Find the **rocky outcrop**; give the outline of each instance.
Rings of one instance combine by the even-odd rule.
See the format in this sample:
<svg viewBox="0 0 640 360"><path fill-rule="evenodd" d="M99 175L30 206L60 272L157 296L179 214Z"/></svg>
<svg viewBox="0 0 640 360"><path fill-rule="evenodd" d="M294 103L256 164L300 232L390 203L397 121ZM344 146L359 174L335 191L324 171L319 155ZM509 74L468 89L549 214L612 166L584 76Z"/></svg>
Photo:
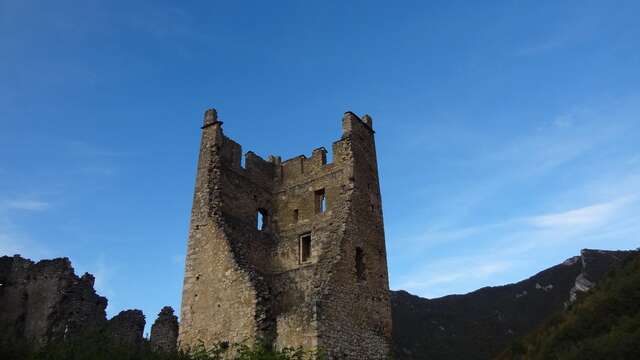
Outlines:
<svg viewBox="0 0 640 360"><path fill-rule="evenodd" d="M640 337L638 331L640 323L640 253L628 257L613 271L609 272L587 293L581 294L575 303L565 311L560 312L525 336L513 343L499 356L493 359L498 360L531 359L640 359Z"/></svg>
<svg viewBox="0 0 640 360"><path fill-rule="evenodd" d="M550 315L561 310L582 291L586 291L602 278L615 264L619 263L634 252L628 251L613 251L583 250L580 255L539 273L528 279L517 283L498 287L488 287L463 295L453 295L435 299L426 299L415 296L403 291L392 292L392 299L394 350L397 359L489 359L500 353L513 340L529 332Z"/></svg>
<svg viewBox="0 0 640 360"><path fill-rule="evenodd" d="M581 252L581 256L576 257L582 264L582 270L576 279L574 285L570 291L569 303L575 301L578 295L591 289L599 279L601 279L609 270L613 265L619 263L629 255L629 251L610 251L583 249Z"/></svg>
<svg viewBox="0 0 640 360"><path fill-rule="evenodd" d="M121 312L108 321L107 328L107 336L115 343L123 346L132 347L139 347L143 341L143 333L146 322L144 314L139 310L126 310Z"/></svg>
<svg viewBox="0 0 640 360"><path fill-rule="evenodd" d="M94 288L94 277L86 272L81 278L77 276L68 258L61 258L34 262L16 255L12 257L4 256L0 258L0 343L24 341L40 345L68 340L93 333L98 333L109 338L114 342L128 347L138 347L144 342L143 335L145 320L143 313L139 310L125 310L110 320L106 318L107 299L97 294Z"/></svg>
<svg viewBox="0 0 640 360"><path fill-rule="evenodd" d="M41 261L36 263L17 255L12 257L0 257L0 341L27 340L42 344L72 337L103 326L106 321L106 313L107 299L96 294L94 287L94 277L88 273L80 277L76 276L68 258Z"/></svg>
<svg viewBox="0 0 640 360"><path fill-rule="evenodd" d="M179 326L178 319L174 314L174 309L168 306L163 308L158 315L158 317L151 328L150 340L150 344L153 351L169 353L176 351Z"/></svg>

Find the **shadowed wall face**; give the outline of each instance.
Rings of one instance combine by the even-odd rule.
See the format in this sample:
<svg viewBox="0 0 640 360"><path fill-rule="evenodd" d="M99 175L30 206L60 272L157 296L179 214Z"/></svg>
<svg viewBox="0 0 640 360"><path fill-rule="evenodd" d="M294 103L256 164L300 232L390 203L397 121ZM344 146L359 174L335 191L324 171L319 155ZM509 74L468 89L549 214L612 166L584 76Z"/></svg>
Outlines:
<svg viewBox="0 0 640 360"><path fill-rule="evenodd" d="M105 338L112 343L134 349L142 345L145 318L141 310L131 310L123 311L107 321L106 315L107 299L97 294L94 288L95 278L90 274L86 273L80 277L77 276L68 258L59 258L34 262L16 255L12 257L4 256L0 258L0 349L4 345L11 345L25 341L37 347L49 344L59 344L65 341L75 340L98 334L101 339Z"/></svg>
<svg viewBox="0 0 640 360"><path fill-rule="evenodd" d="M178 319L174 314L173 308L167 306L167 307L162 308L156 320L151 328L150 340L150 344L153 351L160 352L171 353L175 351L177 346L178 331L179 327Z"/></svg>
<svg viewBox="0 0 640 360"><path fill-rule="evenodd" d="M342 138L333 143L333 163L327 163L326 150L322 148L314 150L311 157L300 156L284 161L273 155L266 161L251 152L246 153L244 168L241 164L242 147L224 135L215 110L208 110L205 115L189 239L183 295L180 345L185 348L203 341L208 344L224 341L237 342L262 340L280 347L320 348L333 358L384 358L389 352L391 324L385 244L372 122L370 117L359 118L350 112L344 115Z"/></svg>

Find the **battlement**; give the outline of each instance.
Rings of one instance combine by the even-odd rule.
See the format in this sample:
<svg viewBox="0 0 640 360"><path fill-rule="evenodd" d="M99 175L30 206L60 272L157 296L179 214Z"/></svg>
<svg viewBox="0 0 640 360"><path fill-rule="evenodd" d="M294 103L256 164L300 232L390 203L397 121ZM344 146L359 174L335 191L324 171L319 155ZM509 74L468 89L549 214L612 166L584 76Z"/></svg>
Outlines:
<svg viewBox="0 0 640 360"><path fill-rule="evenodd" d="M340 164L345 160L343 143L355 133L359 134L358 141L373 140L372 118L366 114L361 118L349 111L344 114L342 121L342 137L332 143L333 162L327 164L327 156L328 152L326 148L320 147L313 150L310 157L299 155L283 161L280 156L270 155L266 161L251 150L242 155L242 146L224 135L222 131L222 122L218 120L218 115L216 109L208 109L204 115L204 129L210 126L215 126L214 131L219 132L219 136L223 139L222 144L222 156L225 164L233 169L250 177L256 176L261 181L271 180L282 183L300 181L306 177L315 175L323 171L331 171L334 167L334 163ZM242 162L244 156L244 167Z"/></svg>

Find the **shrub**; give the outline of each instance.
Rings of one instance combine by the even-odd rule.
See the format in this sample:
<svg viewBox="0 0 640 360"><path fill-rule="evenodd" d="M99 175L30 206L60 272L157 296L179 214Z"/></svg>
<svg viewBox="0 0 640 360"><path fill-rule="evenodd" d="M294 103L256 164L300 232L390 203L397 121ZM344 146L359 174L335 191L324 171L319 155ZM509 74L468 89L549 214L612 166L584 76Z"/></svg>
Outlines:
<svg viewBox="0 0 640 360"><path fill-rule="evenodd" d="M286 348L279 351L260 343L255 345L219 343L208 348L202 343L188 351L181 351L169 354L153 352L147 342L136 348L128 347L113 343L100 333L94 333L75 340L38 347L23 342L15 343L0 343L0 359L13 360L131 360L317 360L325 358L317 351L306 351L300 348Z"/></svg>

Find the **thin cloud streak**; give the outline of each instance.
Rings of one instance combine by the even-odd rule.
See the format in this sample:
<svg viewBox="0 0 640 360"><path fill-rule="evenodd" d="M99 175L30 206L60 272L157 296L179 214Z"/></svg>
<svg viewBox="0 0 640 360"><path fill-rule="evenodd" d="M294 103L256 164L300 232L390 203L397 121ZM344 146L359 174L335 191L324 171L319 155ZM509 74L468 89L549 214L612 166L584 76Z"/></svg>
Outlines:
<svg viewBox="0 0 640 360"><path fill-rule="evenodd" d="M46 202L37 200L19 199L21 200L11 200L5 201L4 206L7 209L17 210L36 211L40 211L48 209L50 206L50 204Z"/></svg>
<svg viewBox="0 0 640 360"><path fill-rule="evenodd" d="M543 215L530 218L528 221L532 226L542 228L570 227L583 226L596 226L604 223L609 220L623 207L631 201L631 198L615 200L605 203L597 204L571 210L565 212Z"/></svg>
<svg viewBox="0 0 640 360"><path fill-rule="evenodd" d="M17 254L33 259L33 260L42 259L50 256L51 252L45 247L31 239L28 235L21 231L13 224L7 215L0 217L0 257L5 255L9 256Z"/></svg>
<svg viewBox="0 0 640 360"><path fill-rule="evenodd" d="M19 211L30 212L41 212L50 208L51 204L45 201L27 197L18 197L14 199L0 201L0 256L18 254L35 259L40 259L48 256L52 253L45 247L32 239L29 234L16 224L14 217L15 213Z"/></svg>
<svg viewBox="0 0 640 360"><path fill-rule="evenodd" d="M500 224L464 229L453 229L449 232L441 232L442 241L451 241L454 248L477 239L492 239L478 248L474 256L449 256L419 268L401 279L394 288L407 290L419 295L429 297L446 295L452 292L466 292L474 290L477 282L496 286L495 277L507 275L515 267L525 264L538 254L547 254L554 249L570 247L576 251L593 243L599 247L608 248L612 240L618 239L617 244L628 244L627 249L638 245L637 240L634 236L640 234L639 216L640 204L637 197L631 196L609 202L582 207L559 213L516 219Z"/></svg>
<svg viewBox="0 0 640 360"><path fill-rule="evenodd" d="M398 284L397 288L401 289L430 298L456 292L451 285L455 285L461 282L472 282L485 281L489 279L494 275L507 271L512 268L513 262L482 256L468 257L462 256L458 257L448 258L441 261L437 261L419 270L417 274L411 276L404 279Z"/></svg>

